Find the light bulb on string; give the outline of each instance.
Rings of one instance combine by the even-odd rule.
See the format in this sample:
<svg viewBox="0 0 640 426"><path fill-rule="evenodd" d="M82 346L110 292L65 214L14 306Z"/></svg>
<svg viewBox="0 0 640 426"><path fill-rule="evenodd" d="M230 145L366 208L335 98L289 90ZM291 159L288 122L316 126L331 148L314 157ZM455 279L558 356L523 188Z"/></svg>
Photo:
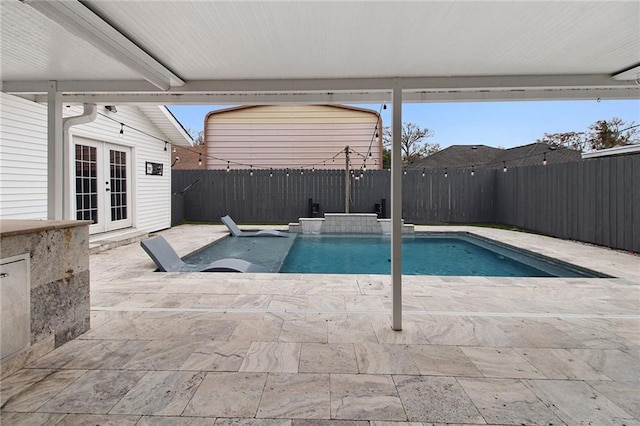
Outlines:
<svg viewBox="0 0 640 426"><path fill-rule="evenodd" d="M289 177L289 170L287 167L286 172L286 177Z"/></svg>
<svg viewBox="0 0 640 426"><path fill-rule="evenodd" d="M422 173L422 177L425 177L425 169L423 169Z"/></svg>
<svg viewBox="0 0 640 426"><path fill-rule="evenodd" d="M120 123L121 127L119 132L119 136L121 139L124 135L124 123Z"/></svg>
<svg viewBox="0 0 640 426"><path fill-rule="evenodd" d="M547 166L545 165L547 165L546 152L544 152L543 155L543 165Z"/></svg>
<svg viewBox="0 0 640 426"><path fill-rule="evenodd" d="M386 103L383 103L383 109L386 110L387 108Z"/></svg>
<svg viewBox="0 0 640 426"><path fill-rule="evenodd" d="M226 172L230 172L230 161L227 161L227 165Z"/></svg>
<svg viewBox="0 0 640 426"><path fill-rule="evenodd" d="M202 155L200 152L199 157L198 165L201 166L202 166Z"/></svg>
<svg viewBox="0 0 640 426"><path fill-rule="evenodd" d="M270 168L270 170L269 177L272 178L273 176L273 168Z"/></svg>
<svg viewBox="0 0 640 426"><path fill-rule="evenodd" d="M448 176L448 170L449 169L445 168L444 177L447 178Z"/></svg>
<svg viewBox="0 0 640 426"><path fill-rule="evenodd" d="M472 176L476 175L475 174L474 166L472 166L471 175Z"/></svg>
<svg viewBox="0 0 640 426"><path fill-rule="evenodd" d="M507 171L506 161L503 161L503 172L506 173Z"/></svg>
<svg viewBox="0 0 640 426"><path fill-rule="evenodd" d="M254 166L250 165L250 176L253 176L253 167Z"/></svg>
<svg viewBox="0 0 640 426"><path fill-rule="evenodd" d="M300 169L300 174L303 175L304 175L304 172L302 166Z"/></svg>
<svg viewBox="0 0 640 426"><path fill-rule="evenodd" d="M165 141L164 150L166 153L167 149L167 143L169 143Z"/></svg>

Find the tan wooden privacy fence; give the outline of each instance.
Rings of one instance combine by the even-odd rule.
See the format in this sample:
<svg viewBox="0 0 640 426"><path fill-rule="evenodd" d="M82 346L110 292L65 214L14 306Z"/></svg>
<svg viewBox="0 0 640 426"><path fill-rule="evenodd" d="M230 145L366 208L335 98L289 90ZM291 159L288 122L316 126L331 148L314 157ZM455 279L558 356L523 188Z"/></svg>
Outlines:
<svg viewBox="0 0 640 426"><path fill-rule="evenodd" d="M561 164L509 168L505 174L502 169L478 169L472 174L470 169L410 170L403 174L403 217L407 223L497 223L540 232L548 235L577 240L640 253L640 155L588 160ZM319 214L344 211L344 170L305 170L302 175L299 170L182 170L172 172L173 198L173 223L190 222L219 222L221 216L228 214L239 223L288 223L310 215L310 200L319 207ZM390 217L390 172L385 170L369 170L360 179L350 178L350 213L373 213L380 210L378 205L386 204L385 216Z"/></svg>

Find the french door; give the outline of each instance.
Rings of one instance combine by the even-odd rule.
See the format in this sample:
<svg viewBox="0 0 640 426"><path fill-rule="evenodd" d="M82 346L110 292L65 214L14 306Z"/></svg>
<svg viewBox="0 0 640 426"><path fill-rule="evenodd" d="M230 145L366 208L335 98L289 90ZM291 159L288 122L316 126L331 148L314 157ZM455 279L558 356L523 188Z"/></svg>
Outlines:
<svg viewBox="0 0 640 426"><path fill-rule="evenodd" d="M76 220L91 220L90 233L98 233L132 226L131 191L131 149L127 147L83 139L79 139L75 146L75 204Z"/></svg>

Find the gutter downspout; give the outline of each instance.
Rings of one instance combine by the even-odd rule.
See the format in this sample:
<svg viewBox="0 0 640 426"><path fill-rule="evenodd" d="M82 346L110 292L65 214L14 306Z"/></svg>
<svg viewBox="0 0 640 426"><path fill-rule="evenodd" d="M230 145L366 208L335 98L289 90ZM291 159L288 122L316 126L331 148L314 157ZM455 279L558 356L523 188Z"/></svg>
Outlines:
<svg viewBox="0 0 640 426"><path fill-rule="evenodd" d="M72 217L71 206L71 194L74 186L71 180L71 148L70 127L78 125L93 122L97 116L97 109L95 104L84 103L83 106L83 112L81 115L63 118L63 141L64 181L64 187L67 189L63 191L63 218L69 220L75 220L75 217Z"/></svg>

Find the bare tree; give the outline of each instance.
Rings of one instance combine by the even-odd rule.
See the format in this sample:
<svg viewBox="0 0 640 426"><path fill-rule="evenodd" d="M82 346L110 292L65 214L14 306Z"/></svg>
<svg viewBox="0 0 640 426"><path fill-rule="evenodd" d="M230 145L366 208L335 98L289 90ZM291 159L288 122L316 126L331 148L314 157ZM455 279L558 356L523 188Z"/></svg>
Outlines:
<svg viewBox="0 0 640 426"><path fill-rule="evenodd" d="M427 128L422 128L417 124L410 122L405 122L402 126L401 144L402 158L404 163L411 163L423 158L440 150L439 144L435 143L430 143L424 140L434 136L434 132ZM383 143L387 151L391 145L391 133L389 127L385 127L383 133Z"/></svg>
<svg viewBox="0 0 640 426"><path fill-rule="evenodd" d="M640 143L640 124L636 124L632 122L628 124L618 117L614 117L609 120L599 120L590 126L586 132L545 133L543 137L536 140L536 142L543 143L575 149L582 152L610 148L612 147Z"/></svg>
<svg viewBox="0 0 640 426"><path fill-rule="evenodd" d="M195 146L196 145L200 145L204 144L204 134L203 130L196 130L189 127L189 128L184 129L187 131L194 141Z"/></svg>

